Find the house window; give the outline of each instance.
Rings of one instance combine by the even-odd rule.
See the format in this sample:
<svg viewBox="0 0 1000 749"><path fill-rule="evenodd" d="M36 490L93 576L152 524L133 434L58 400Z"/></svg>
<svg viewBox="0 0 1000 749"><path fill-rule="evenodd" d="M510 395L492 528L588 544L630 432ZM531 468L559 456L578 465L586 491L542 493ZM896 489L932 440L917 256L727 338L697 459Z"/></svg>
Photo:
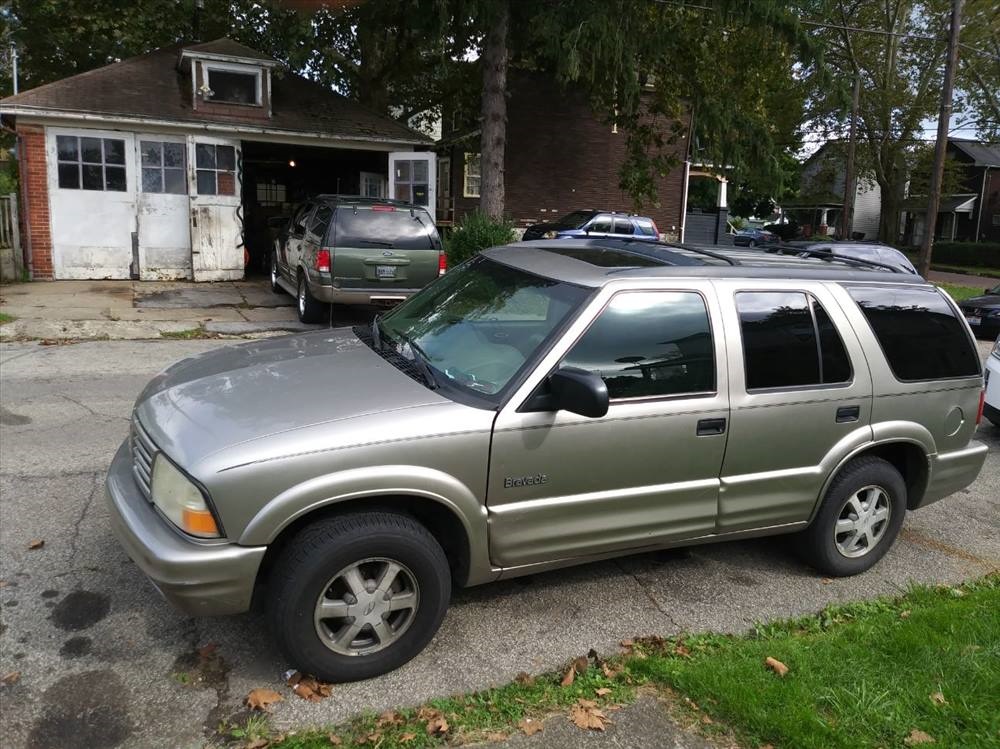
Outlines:
<svg viewBox="0 0 1000 749"><path fill-rule="evenodd" d="M395 160L394 165L395 170L394 191L394 198L400 200L424 206L429 205L429 174L428 161L424 159L414 159L410 160Z"/></svg>
<svg viewBox="0 0 1000 749"><path fill-rule="evenodd" d="M481 180L481 161L479 153L473 153L465 152L464 159L463 197L470 198L476 198L480 197Z"/></svg>
<svg viewBox="0 0 1000 749"><path fill-rule="evenodd" d="M104 191L126 191L125 154L125 141L120 139L58 135L57 140L57 162L58 182L59 188Z"/></svg>
<svg viewBox="0 0 1000 749"><path fill-rule="evenodd" d="M266 205L275 206L285 203L286 199L286 186L275 181L270 182L261 182L256 185L257 199L258 205Z"/></svg>
<svg viewBox="0 0 1000 749"><path fill-rule="evenodd" d="M140 141L142 192L156 193L186 194L187 190L185 168L184 143L149 141Z"/></svg>
<svg viewBox="0 0 1000 749"><path fill-rule="evenodd" d="M1000 226L1000 213L993 213L992 216L992 225L995 226Z"/></svg>
<svg viewBox="0 0 1000 749"><path fill-rule="evenodd" d="M199 195L235 195L235 150L234 146L196 143L196 173L197 191Z"/></svg>
<svg viewBox="0 0 1000 749"><path fill-rule="evenodd" d="M385 177L381 174L369 172L360 172L360 195L373 198L384 198L386 192L385 181Z"/></svg>
<svg viewBox="0 0 1000 749"><path fill-rule="evenodd" d="M261 102L261 71L242 68L225 68L206 64L204 68L208 90L205 93L205 98L210 101L260 106Z"/></svg>

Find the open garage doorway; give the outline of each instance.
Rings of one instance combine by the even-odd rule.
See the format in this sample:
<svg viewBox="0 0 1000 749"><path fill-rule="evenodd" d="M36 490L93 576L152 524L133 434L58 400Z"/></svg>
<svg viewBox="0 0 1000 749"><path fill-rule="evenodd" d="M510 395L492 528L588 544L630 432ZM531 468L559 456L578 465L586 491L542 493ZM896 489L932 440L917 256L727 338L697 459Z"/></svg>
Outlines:
<svg viewBox="0 0 1000 749"><path fill-rule="evenodd" d="M295 205L316 194L328 193L387 197L389 152L330 148L269 142L243 141L243 203L244 240L248 255L247 276L260 275L267 273L268 257L277 230L268 224L271 218L290 215Z"/></svg>

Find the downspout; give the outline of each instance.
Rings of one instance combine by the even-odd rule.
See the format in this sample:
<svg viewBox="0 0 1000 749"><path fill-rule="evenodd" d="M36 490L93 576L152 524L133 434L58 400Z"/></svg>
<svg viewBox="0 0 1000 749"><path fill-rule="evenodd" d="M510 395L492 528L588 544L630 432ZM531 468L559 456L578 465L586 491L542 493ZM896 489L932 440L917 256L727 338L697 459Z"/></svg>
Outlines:
<svg viewBox="0 0 1000 749"><path fill-rule="evenodd" d="M679 242L685 243L687 206L689 179L691 163L691 153L694 135L693 131L694 117L694 109L692 108L689 117L689 126L685 156L684 180L682 188L681 202L680 231Z"/></svg>
<svg viewBox="0 0 1000 749"><path fill-rule="evenodd" d="M975 230L975 237L973 241L978 243L981 236L984 232L982 225L983 207L984 209L986 187L987 183L987 176L991 167L987 164L984 168L981 190L979 198L978 212Z"/></svg>

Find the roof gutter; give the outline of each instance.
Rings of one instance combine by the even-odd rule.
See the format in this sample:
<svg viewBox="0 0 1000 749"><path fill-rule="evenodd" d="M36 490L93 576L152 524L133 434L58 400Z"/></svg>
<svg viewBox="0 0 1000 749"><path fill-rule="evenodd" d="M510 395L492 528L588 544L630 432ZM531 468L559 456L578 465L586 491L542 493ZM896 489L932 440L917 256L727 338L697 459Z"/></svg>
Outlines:
<svg viewBox="0 0 1000 749"><path fill-rule="evenodd" d="M248 124L231 125L211 122L193 122L136 116L105 115L69 110L59 110L45 109L23 106L0 106L0 116L21 116L82 121L100 123L106 125L114 123L176 128L180 129L239 134L254 134L302 138L312 140L331 140L341 142L417 145L430 147L434 144L430 140L368 136L352 138L328 133L288 130L256 126Z"/></svg>

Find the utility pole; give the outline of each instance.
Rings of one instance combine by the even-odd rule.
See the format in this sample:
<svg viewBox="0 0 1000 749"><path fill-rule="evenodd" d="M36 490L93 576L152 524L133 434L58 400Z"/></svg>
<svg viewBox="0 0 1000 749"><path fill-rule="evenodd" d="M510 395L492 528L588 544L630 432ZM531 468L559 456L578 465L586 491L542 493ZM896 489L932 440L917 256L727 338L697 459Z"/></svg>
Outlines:
<svg viewBox="0 0 1000 749"><path fill-rule="evenodd" d="M844 190L844 202L841 219L841 239L850 241L853 228L854 208L856 193L856 132L860 93L860 75L856 73L853 89L850 126Z"/></svg>
<svg viewBox="0 0 1000 749"><path fill-rule="evenodd" d="M961 28L963 0L952 0L951 23L939 116L937 138L925 229L925 234L920 254L918 269L920 274L925 278L929 275L938 210L940 206L942 184L948 132L951 118L955 72L957 66L959 37Z"/></svg>
<svg viewBox="0 0 1000 749"><path fill-rule="evenodd" d="M10 52L12 71L13 93L15 95L19 94L18 66L18 57L16 44L12 41L10 44Z"/></svg>

